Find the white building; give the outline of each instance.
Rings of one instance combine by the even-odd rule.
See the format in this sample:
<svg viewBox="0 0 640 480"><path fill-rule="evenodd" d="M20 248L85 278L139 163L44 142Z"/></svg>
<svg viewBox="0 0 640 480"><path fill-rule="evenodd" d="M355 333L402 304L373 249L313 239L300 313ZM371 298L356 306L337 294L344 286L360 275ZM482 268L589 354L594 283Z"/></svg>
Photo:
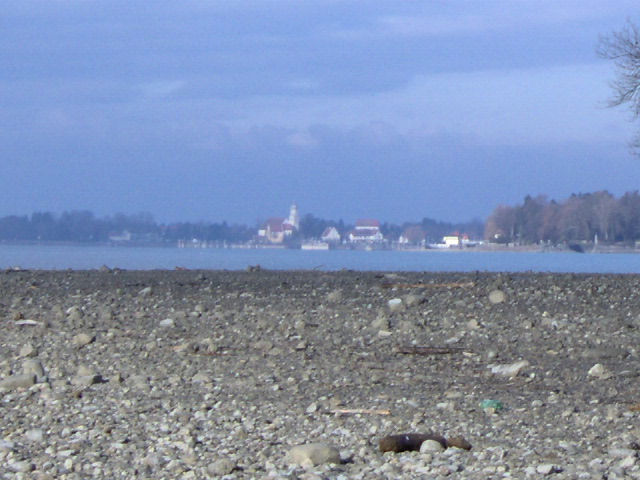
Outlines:
<svg viewBox="0 0 640 480"><path fill-rule="evenodd" d="M358 219L356 222L355 228L348 233L347 237L350 243L379 243L384 241L384 237L380 230L380 221L373 219Z"/></svg>
<svg viewBox="0 0 640 480"><path fill-rule="evenodd" d="M327 227L321 235L321 241L328 243L340 243L341 237L338 231L335 227Z"/></svg>

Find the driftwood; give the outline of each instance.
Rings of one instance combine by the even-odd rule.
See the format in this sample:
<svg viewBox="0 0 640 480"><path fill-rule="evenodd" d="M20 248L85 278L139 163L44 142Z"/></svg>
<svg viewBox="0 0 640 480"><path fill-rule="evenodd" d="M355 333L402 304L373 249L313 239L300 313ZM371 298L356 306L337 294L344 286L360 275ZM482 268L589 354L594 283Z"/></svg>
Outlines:
<svg viewBox="0 0 640 480"><path fill-rule="evenodd" d="M456 282L454 283L440 283L436 284L430 283L416 283L412 284L400 283L386 283L382 284L382 288L390 289L394 288L405 289L422 288L426 289L431 288L467 288L476 286L474 282Z"/></svg>
<svg viewBox="0 0 640 480"><path fill-rule="evenodd" d="M392 411L385 409L338 409L330 411L332 413L343 414L363 414L384 415L390 415Z"/></svg>
<svg viewBox="0 0 640 480"><path fill-rule="evenodd" d="M452 354L465 352L466 350L461 348L447 347L440 347L418 346L411 346L409 347L402 347L398 348L398 353L409 355L423 355L421 356L433 355Z"/></svg>

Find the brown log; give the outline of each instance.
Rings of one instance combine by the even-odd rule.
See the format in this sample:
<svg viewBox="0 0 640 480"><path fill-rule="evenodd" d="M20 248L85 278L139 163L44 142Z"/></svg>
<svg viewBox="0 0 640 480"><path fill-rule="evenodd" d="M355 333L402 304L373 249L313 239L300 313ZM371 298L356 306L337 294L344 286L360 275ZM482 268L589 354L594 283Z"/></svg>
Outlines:
<svg viewBox="0 0 640 480"><path fill-rule="evenodd" d="M382 438L379 442L379 448L381 452L393 452L398 453L408 451L419 451L423 442L427 440L434 440L440 443L445 449L447 446L447 442L445 438L438 434L428 434L408 433L410 434L393 435Z"/></svg>
<svg viewBox="0 0 640 480"><path fill-rule="evenodd" d="M347 414L364 414L385 415L390 415L391 411L387 409L337 409L332 411L332 413Z"/></svg>
<svg viewBox="0 0 640 480"><path fill-rule="evenodd" d="M461 353L465 351L464 349L451 347L440 347L418 346L413 346L409 347L399 347L398 352L402 354L413 355L423 355L421 356L448 354Z"/></svg>

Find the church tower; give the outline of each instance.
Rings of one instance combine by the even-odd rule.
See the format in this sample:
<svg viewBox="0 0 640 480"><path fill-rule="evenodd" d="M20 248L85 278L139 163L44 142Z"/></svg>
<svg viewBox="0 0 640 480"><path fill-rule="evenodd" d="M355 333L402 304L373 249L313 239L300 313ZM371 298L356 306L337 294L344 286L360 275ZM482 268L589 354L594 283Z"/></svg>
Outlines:
<svg viewBox="0 0 640 480"><path fill-rule="evenodd" d="M293 204L290 209L290 215L289 213L288 223L291 224L297 231L299 228L299 217L298 206L295 204Z"/></svg>

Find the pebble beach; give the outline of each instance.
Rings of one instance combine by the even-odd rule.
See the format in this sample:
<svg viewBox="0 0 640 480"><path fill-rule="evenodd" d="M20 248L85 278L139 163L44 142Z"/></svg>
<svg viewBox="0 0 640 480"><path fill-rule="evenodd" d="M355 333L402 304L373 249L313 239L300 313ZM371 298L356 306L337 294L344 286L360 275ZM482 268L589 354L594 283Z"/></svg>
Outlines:
<svg viewBox="0 0 640 480"><path fill-rule="evenodd" d="M244 271L129 271L105 268L99 270L73 271L3 270L0 279L0 479L36 479L137 478L148 479L492 479L511 478L604 479L640 478L640 275L591 275L575 274L268 271L255 266Z"/></svg>

